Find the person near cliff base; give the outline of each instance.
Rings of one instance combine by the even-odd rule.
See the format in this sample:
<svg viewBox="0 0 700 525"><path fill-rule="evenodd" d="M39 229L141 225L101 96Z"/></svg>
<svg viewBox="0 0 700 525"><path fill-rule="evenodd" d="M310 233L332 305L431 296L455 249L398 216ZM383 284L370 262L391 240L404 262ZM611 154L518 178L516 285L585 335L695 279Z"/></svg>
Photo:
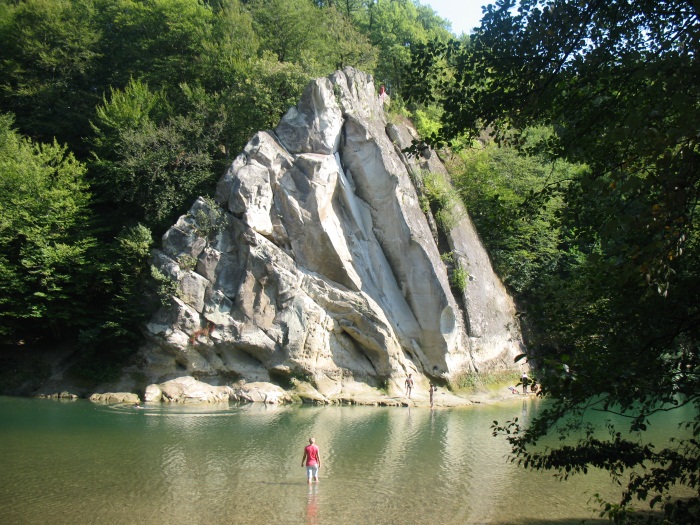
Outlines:
<svg viewBox="0 0 700 525"><path fill-rule="evenodd" d="M319 481L318 474L321 464L319 449L315 442L315 438L311 437L309 440L309 444L305 447L301 465L302 467L306 466L308 483L317 482Z"/></svg>
<svg viewBox="0 0 700 525"><path fill-rule="evenodd" d="M410 400L411 396L411 392L413 387L414 382L412 378L412 374L409 374L405 382L406 395Z"/></svg>
<svg viewBox="0 0 700 525"><path fill-rule="evenodd" d="M527 372L523 372L522 376L521 377L521 381L523 389L523 394L526 394L529 382L529 378L528 377Z"/></svg>
<svg viewBox="0 0 700 525"><path fill-rule="evenodd" d="M429 390L430 408L432 409L434 406L434 393L435 393L437 389L436 385L431 382L430 385Z"/></svg>
<svg viewBox="0 0 700 525"><path fill-rule="evenodd" d="M540 389L540 388L535 378L532 378L530 383L529 384L530 393L534 394L538 394Z"/></svg>

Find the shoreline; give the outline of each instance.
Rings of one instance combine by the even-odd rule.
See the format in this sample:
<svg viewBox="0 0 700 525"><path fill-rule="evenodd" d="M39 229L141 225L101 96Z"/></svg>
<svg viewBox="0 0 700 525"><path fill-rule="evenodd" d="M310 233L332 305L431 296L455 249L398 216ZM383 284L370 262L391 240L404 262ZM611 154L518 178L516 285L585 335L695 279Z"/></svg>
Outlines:
<svg viewBox="0 0 700 525"><path fill-rule="evenodd" d="M293 405L336 406L373 406L438 409L453 408L465 408L481 405L490 405L504 402L531 399L538 394L530 392L513 394L507 387L471 393L444 391L436 393L433 407L430 406L429 395L421 392L415 393L409 398L401 395L391 395L375 392L350 393L327 397L318 395L312 396L296 389L283 390L275 385L267 384L270 388L266 390L260 387L260 383L246 391L230 387L210 387L214 389L222 389L227 395L216 395L222 390L212 390L213 395L203 396L199 390L196 394L181 392L181 397L164 396L155 400L148 398L148 394L142 395L132 392L98 392L88 395L80 395L70 392L70 388L60 389L51 393L40 393L13 396L66 401L83 399L100 404L134 404L145 403L149 405L207 405L236 402L244 404L254 404L288 406Z"/></svg>
<svg viewBox="0 0 700 525"><path fill-rule="evenodd" d="M293 381L292 388L284 388L269 382L248 383L242 380L230 385L221 386L216 377L208 378L214 385L196 381L192 376L184 376L170 380L175 382L190 379L196 386L177 386L181 396L177 398L171 396L159 402L172 403L206 404L224 400L269 404L351 405L366 406L384 406L430 408L429 395L421 383L417 384L410 399L395 385L387 392L360 382L353 381L322 387L303 381ZM4 361L7 366L0 390L0 395L15 397L39 398L63 400L99 398L92 401L104 403L137 402L149 402L146 392L151 387L161 387L165 384L147 386L148 378L136 381L126 373L119 381L91 385L82 384L70 375L70 367L74 362L75 356L68 346L49 349L30 347L21 349L16 347L9 351L5 347ZM491 404L512 399L530 398L534 394L513 394L505 382L471 392L451 390L442 386L435 394L434 408L452 408ZM41 373L37 374L37 362Z"/></svg>

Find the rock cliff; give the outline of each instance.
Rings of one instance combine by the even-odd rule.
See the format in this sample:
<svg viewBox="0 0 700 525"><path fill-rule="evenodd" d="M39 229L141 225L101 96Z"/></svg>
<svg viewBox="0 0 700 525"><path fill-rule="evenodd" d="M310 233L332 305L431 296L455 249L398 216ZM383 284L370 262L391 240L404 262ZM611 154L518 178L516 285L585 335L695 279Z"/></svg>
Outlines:
<svg viewBox="0 0 700 525"><path fill-rule="evenodd" d="M515 367L512 358L523 350L513 302L495 274L466 212L459 209L450 231L439 233L429 212L421 208L419 178L425 171L445 173L445 168L431 151L418 158L401 153L416 135L407 125L388 124L371 76L348 68L310 83L297 106L290 109L274 131L262 131L255 135L220 180L214 198L201 198L165 233L161 249L154 252L154 265L178 285L177 295L147 325L148 344L142 350L147 378L155 382L189 374L215 385L240 379L278 384L288 388L301 383L314 389L314 396L330 401L379 387L391 395L402 391L404 379L411 372L420 386L429 379L443 383L457 380L462 374ZM470 278L463 292L452 289L439 247L453 254L448 266L461 269Z"/></svg>

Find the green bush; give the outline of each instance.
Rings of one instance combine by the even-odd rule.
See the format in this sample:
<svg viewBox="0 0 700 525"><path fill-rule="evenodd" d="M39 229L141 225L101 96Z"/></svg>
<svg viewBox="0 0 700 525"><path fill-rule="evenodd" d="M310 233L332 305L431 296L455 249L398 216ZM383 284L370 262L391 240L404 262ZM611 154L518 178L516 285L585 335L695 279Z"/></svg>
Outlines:
<svg viewBox="0 0 700 525"><path fill-rule="evenodd" d="M446 233L453 229L462 217L458 211L459 195L450 182L445 176L437 173L425 172L421 178L424 187L425 195L435 212L435 218L442 230Z"/></svg>
<svg viewBox="0 0 700 525"><path fill-rule="evenodd" d="M495 391L509 385L514 385L518 383L520 376L519 372L514 370L499 370L482 373L466 372L454 378L449 384L449 388L454 391L468 393Z"/></svg>
<svg viewBox="0 0 700 525"><path fill-rule="evenodd" d="M469 274L465 269L461 268L455 268L452 273L451 278L451 285L455 288L461 292L463 292L466 290L469 278Z"/></svg>

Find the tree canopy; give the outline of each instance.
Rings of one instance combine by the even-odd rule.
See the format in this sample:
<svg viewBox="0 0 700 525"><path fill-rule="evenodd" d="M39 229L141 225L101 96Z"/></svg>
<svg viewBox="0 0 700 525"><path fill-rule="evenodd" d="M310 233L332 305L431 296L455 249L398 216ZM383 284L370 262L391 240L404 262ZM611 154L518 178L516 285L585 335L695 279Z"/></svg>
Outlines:
<svg viewBox="0 0 700 525"><path fill-rule="evenodd" d="M476 137L484 130L490 131L497 143L518 149L523 154L565 160L586 167L562 179L551 179L532 189L522 209L531 210L533 205L549 206L554 198L561 203L551 224L560 234L557 263L524 291L526 321L530 327L528 356L545 391L556 401L527 429L505 426L496 430L507 432L518 460L530 467L577 473L597 465L618 476L634 470L620 503L606 507L610 517L622 520L628 503L636 498L662 504L668 518L677 523L697 522L700 461L700 416L689 421L682 441L657 450L645 446L626 433L613 432L608 440L589 433L574 447L558 447L545 451L534 446L555 427L573 430L572 417L588 410L608 410L626 414L631 432L644 431L653 412L689 404L700 410L699 292L697 217L700 182L700 82L700 15L696 2L677 0L586 0L500 0L486 8L482 24L466 45L462 42L435 42L414 48L410 82L414 100L433 101L443 110L442 127L428 139L438 145ZM687 500L663 499L675 482L691 488L697 497ZM554 131L533 142L526 137L532 126L545 126Z"/></svg>
<svg viewBox="0 0 700 525"><path fill-rule="evenodd" d="M0 211L0 287L3 291L0 301L0 335L31 323L51 323L51 329L59 330L62 323L70 322L85 315L78 297L86 293L84 280L76 279L76 275L87 272L86 268L89 264L88 251L96 242L84 224L89 215L90 194L86 192L85 166L59 144L36 144L18 134L12 127L12 119L6 115L0 115Z"/></svg>

